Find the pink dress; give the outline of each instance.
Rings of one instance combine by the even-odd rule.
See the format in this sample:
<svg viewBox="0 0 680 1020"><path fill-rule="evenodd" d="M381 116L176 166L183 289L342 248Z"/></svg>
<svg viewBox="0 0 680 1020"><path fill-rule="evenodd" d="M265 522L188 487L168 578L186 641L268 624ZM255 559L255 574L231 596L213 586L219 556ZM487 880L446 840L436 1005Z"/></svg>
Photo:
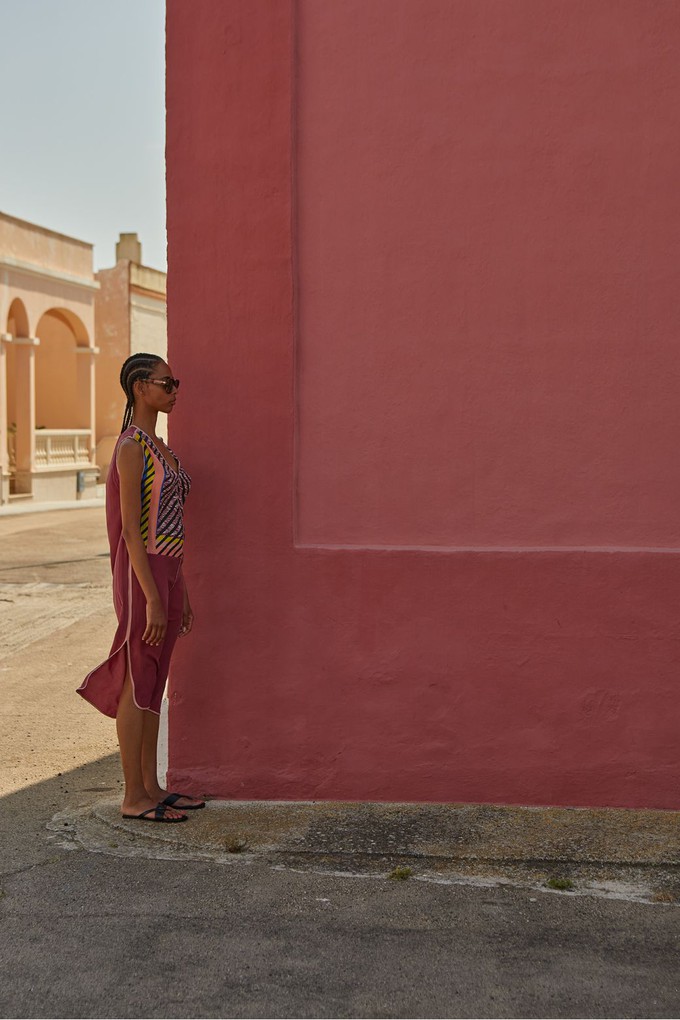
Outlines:
<svg viewBox="0 0 680 1020"><path fill-rule="evenodd" d="M183 612L184 586L182 574L184 536L183 507L192 481L172 450L178 470L174 470L150 437L136 426L131 426L120 435L113 454L106 485L106 512L113 578L113 596L118 626L108 658L88 674L77 692L105 715L115 718L127 670L131 677L134 701L137 707L159 714L173 649L180 629ZM152 573L167 614L167 629L163 643L152 647L141 640L146 628L146 599L131 564L122 531L120 500L120 482L116 459L119 446L125 440L137 441L143 449L144 464L141 482L141 505L140 528Z"/></svg>

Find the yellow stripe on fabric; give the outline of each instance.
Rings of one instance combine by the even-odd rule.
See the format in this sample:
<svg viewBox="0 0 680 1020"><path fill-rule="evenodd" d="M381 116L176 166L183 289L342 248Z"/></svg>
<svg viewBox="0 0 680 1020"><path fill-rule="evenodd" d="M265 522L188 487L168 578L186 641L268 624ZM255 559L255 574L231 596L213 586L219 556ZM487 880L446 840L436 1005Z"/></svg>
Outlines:
<svg viewBox="0 0 680 1020"><path fill-rule="evenodd" d="M148 541L149 531L149 519L152 495L153 485L155 478L155 467L153 458L147 446L139 436L138 440L142 446L144 455L144 468L142 476L141 489L141 514L140 521L141 537L146 545Z"/></svg>
<svg viewBox="0 0 680 1020"><path fill-rule="evenodd" d="M171 549L173 546L182 545L184 541L183 537L179 536L171 536L157 535L157 539L156 544L157 548L164 546Z"/></svg>

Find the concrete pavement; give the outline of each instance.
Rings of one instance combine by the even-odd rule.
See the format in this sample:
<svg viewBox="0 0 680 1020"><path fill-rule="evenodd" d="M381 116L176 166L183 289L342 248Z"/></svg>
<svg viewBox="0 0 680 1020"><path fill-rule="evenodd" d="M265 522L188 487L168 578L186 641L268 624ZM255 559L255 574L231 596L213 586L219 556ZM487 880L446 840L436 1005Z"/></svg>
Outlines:
<svg viewBox="0 0 680 1020"><path fill-rule="evenodd" d="M212 801L202 811L190 813L190 822L170 826L122 820L118 798L102 798L95 806L58 813L50 826L92 851L181 860L208 860L227 865L265 861L273 867L385 879L405 871L404 878L431 883L488 886L513 885L538 892L568 892L570 896L596 896L652 903L680 903L680 820L676 813L655 811L594 811L579 809L500 807L488 805L243 802Z"/></svg>
<svg viewBox="0 0 680 1020"><path fill-rule="evenodd" d="M120 780L114 726L73 693L82 676L107 653L113 631L103 510L93 509L0 518L0 636L3 703L0 731L0 951L5 979L0 987L0 1016L25 1017L680 1017L680 985L677 964L680 935L678 814L667 812L588 812L439 805L211 804L179 827L126 822L119 818Z"/></svg>

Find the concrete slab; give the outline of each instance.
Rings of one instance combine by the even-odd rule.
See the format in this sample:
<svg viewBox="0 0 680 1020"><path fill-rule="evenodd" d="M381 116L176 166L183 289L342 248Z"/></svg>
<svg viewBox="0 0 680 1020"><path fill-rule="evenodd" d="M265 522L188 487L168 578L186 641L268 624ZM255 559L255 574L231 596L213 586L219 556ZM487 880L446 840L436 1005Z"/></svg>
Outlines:
<svg viewBox="0 0 680 1020"><path fill-rule="evenodd" d="M485 885L506 884L570 894L622 898L650 902L680 902L680 813L508 807L476 805L303 802L208 802L206 809L189 813L189 822L170 825L121 819L119 799L104 799L89 808L57 814L49 827L93 851L180 860L210 860L223 864L265 862L301 870Z"/></svg>

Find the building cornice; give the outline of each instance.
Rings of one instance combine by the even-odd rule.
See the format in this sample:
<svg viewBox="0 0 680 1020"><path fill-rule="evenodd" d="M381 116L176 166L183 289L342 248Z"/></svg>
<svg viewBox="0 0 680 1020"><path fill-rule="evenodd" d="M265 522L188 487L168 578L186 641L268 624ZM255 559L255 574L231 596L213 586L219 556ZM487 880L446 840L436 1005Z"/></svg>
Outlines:
<svg viewBox="0 0 680 1020"><path fill-rule="evenodd" d="M137 309L142 309L152 314L165 317L167 314L167 302L164 295L158 295L142 294L136 291L130 290L130 307Z"/></svg>
<svg viewBox="0 0 680 1020"><path fill-rule="evenodd" d="M100 285L97 281L51 269L32 263L5 257L0 259L0 270L22 273L27 275L44 279L55 280L73 286L92 291L100 290Z"/></svg>
<svg viewBox="0 0 680 1020"><path fill-rule="evenodd" d="M85 248L93 249L93 244L63 233L47 228L43 226L11 215L0 211L0 220L23 228L27 228L32 232L39 233L47 236L54 237Z"/></svg>
<svg viewBox="0 0 680 1020"><path fill-rule="evenodd" d="M167 301L167 296L165 291L154 290L149 288L146 288L136 284L130 284L130 293L154 299L166 303Z"/></svg>

